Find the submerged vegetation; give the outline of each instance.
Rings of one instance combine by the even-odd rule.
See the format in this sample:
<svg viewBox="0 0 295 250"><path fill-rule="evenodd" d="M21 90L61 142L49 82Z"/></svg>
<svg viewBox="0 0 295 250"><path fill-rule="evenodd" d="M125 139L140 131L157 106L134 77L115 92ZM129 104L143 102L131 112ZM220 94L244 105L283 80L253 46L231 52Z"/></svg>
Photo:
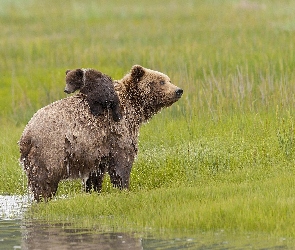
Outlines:
<svg viewBox="0 0 295 250"><path fill-rule="evenodd" d="M0 122L2 129L0 133L0 194L23 194L27 192L26 178L18 162L19 156L17 142L27 122L37 109L65 96L63 92L66 69L81 68L95 68L119 80L135 63L163 72L169 76L175 84L185 90L182 99L171 107L163 111L141 128L139 154L132 171L130 192L122 192L112 188L107 177L101 194L84 194L80 181L65 181L59 186L58 198L46 204L34 204L29 215L43 220L78 222L90 227L141 229L146 228L160 229L213 231L222 229L234 232L261 232L284 237L295 237L293 222L295 218L294 205L295 180L294 176L295 152L294 122L295 66L294 38L295 34L294 3L290 1L242 1L237 0L215 1L155 1L101 1L87 0L82 3L73 0L65 2L61 1L40 2L32 1L4 1L0 13L0 51L1 55Z"/></svg>

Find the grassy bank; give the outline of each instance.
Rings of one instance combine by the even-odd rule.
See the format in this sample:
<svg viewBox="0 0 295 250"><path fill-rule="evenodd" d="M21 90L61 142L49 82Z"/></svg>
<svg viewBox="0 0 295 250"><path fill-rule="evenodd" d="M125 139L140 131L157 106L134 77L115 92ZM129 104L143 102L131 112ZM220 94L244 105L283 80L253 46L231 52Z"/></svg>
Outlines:
<svg viewBox="0 0 295 250"><path fill-rule="evenodd" d="M26 179L18 163L18 153L17 142L25 125L37 109L53 101L65 97L63 93L65 70L80 67L93 67L119 80L135 63L163 72L170 76L173 83L184 89L184 97L169 109L163 111L141 129L140 138L140 151L132 172L130 192L121 192L113 189L106 179L101 195L87 195L82 192L80 182L62 182L57 195L68 195L67 199L59 198L47 204L33 205L33 217L55 221L75 221L93 227L103 224L112 228L126 227L139 229L149 227L156 229L201 230L207 231L224 229L235 232L264 232L275 235L295 237L295 233L291 223L294 219L294 180L294 100L295 86L294 63L294 39L295 21L293 15L295 4L289 1L154 1L83 1L58 1L42 2L33 1L5 1L0 12L0 51L1 55L0 122L2 129L0 133L0 194L27 193Z"/></svg>
<svg viewBox="0 0 295 250"><path fill-rule="evenodd" d="M262 180L258 185L258 182L245 182L241 183L202 181L190 187L181 185L176 188L164 188L147 191L113 194L105 194L101 196L93 195L78 195L73 198L57 202L53 202L49 205L43 204L38 207L36 211L38 218L56 222L62 220L65 224L74 221L78 226L94 228L99 230L132 231L148 230L153 232L163 230L181 233L190 232L216 232L224 229L227 233L266 233L272 236L294 237L294 215L293 211L294 203L293 194L288 191L294 187L294 180L289 176L284 176L283 186L281 177ZM278 185L275 189L273 185Z"/></svg>
<svg viewBox="0 0 295 250"><path fill-rule="evenodd" d="M272 122L268 122L266 117L262 118L249 117L245 120L241 119L233 121L220 122L214 125L210 122L202 125L197 125L199 133L190 140L184 137L190 137L189 133L184 132L176 139L172 134L176 129L169 130L154 137L148 137L153 127L157 124L156 120L152 122L143 129L142 138L146 137L141 144L141 151L132 171L131 192L121 192L111 187L108 180L105 181L102 195L86 195L65 185L62 193L68 193L68 199L58 199L47 204L39 204L33 207L34 217L51 221L61 220L66 222L74 220L79 225L101 229L130 230L140 230L144 229L161 230L165 229L191 232L196 230L207 231L225 230L228 232L243 233L247 232L266 233L277 236L294 237L295 233L293 225L294 214L293 209L295 201L293 197L295 181L293 177L294 158L288 154L287 145L280 145L277 131L286 131L286 126L281 124L276 128ZM288 138L289 134L284 133L284 138ZM176 126L180 124L175 120ZM154 145L153 149L149 144Z"/></svg>

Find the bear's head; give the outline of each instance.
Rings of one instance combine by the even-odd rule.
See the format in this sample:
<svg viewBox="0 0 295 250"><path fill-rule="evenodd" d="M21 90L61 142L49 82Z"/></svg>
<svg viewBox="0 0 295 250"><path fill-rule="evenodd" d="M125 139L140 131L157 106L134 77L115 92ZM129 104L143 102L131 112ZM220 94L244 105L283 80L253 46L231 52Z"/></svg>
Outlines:
<svg viewBox="0 0 295 250"><path fill-rule="evenodd" d="M121 89L125 89L125 95L133 104L133 106L138 106L138 112L141 112L145 120L149 119L151 116L161 110L161 109L169 106L180 99L183 93L183 90L171 83L171 81L169 77L163 73L145 68L139 65L134 65L131 69L130 73L128 74L120 81L123 86L120 85Z"/></svg>
<svg viewBox="0 0 295 250"><path fill-rule="evenodd" d="M76 90L80 90L80 94L81 93L85 95L92 114L97 115L95 116L104 114L104 110L111 109L114 121L119 121L122 117L120 108L120 104L118 96L114 88L113 80L108 76L96 70L92 69L76 69L74 70L66 70L66 86L64 92L68 94L75 92Z"/></svg>

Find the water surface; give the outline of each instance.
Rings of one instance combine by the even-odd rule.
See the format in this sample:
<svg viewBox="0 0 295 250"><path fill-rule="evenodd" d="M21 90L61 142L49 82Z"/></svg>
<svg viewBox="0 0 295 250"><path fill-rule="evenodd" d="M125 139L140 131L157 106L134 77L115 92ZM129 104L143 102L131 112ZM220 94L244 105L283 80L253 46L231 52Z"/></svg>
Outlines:
<svg viewBox="0 0 295 250"><path fill-rule="evenodd" d="M172 250L181 249L295 249L295 242L290 239L276 237L272 237L263 234L257 235L252 234L242 235L229 234L222 230L214 233L190 232L182 233L180 232L176 233L170 232L156 233L151 230L146 230L142 232L129 232L101 231L94 229L80 228L70 223L54 223L42 222L35 220L27 220L23 218L23 214L30 204L32 199L28 196L0 196L0 250L5 249L22 249L35 250L40 249L49 250L60 249L99 249L103 250L116 249L124 250L127 249L141 250L166 249Z"/></svg>

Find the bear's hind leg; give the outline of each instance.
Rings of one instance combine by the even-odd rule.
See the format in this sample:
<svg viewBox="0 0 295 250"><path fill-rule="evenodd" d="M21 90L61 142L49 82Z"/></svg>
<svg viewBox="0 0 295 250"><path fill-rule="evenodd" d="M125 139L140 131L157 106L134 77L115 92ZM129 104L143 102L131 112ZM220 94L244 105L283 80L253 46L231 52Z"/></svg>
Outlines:
<svg viewBox="0 0 295 250"><path fill-rule="evenodd" d="M44 201L46 202L53 198L55 195L58 187L58 183L51 183L46 181L45 183L38 182L34 181L35 182L29 182L29 185L33 193L34 197L34 198L37 202Z"/></svg>
<svg viewBox="0 0 295 250"><path fill-rule="evenodd" d="M28 185L33 193L34 197L34 199L38 202L43 200L46 201L50 200L56 193L60 179L56 176L54 178L50 178L48 172L48 171L44 166L40 165L36 165L32 163L30 163L26 170L28 178Z"/></svg>

